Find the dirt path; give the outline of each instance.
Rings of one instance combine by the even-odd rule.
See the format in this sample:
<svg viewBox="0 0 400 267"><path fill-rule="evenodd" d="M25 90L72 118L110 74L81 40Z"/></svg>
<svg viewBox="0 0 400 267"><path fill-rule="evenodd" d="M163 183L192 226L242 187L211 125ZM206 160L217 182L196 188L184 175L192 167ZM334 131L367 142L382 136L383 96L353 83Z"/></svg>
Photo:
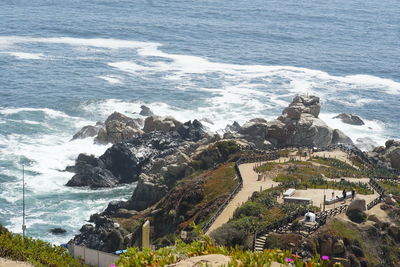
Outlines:
<svg viewBox="0 0 400 267"><path fill-rule="evenodd" d="M25 262L19 262L6 259L2 258L0 258L0 267L32 267L34 266L30 264Z"/></svg>
<svg viewBox="0 0 400 267"><path fill-rule="evenodd" d="M267 177L265 181L257 181L258 175L253 169L256 163L247 163L239 165L239 169L243 178L243 187L237 194L223 211L217 218L206 233L208 235L214 230L226 223L232 218L234 212L238 207L249 199L254 192L267 189L278 185L278 183L273 181L271 177Z"/></svg>

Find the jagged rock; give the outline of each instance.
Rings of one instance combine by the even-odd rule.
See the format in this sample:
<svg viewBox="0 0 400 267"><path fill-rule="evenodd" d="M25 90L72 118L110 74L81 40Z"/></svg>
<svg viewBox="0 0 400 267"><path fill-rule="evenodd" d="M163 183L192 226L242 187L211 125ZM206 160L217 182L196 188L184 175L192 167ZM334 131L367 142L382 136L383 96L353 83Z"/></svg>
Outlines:
<svg viewBox="0 0 400 267"><path fill-rule="evenodd" d="M91 221L96 225L87 224L83 226L80 230L80 234L75 236L72 242L77 245L81 245L93 249L111 253L115 252L117 250L125 249L126 247L131 245L131 239L129 233L121 227L116 228L112 219L105 216L95 214L91 216Z"/></svg>
<svg viewBox="0 0 400 267"><path fill-rule="evenodd" d="M335 119L339 119L344 123L354 125L363 125L365 124L362 119L358 116L352 114L342 113L338 115L332 118Z"/></svg>
<svg viewBox="0 0 400 267"><path fill-rule="evenodd" d="M115 112L109 116L105 122L105 127L100 129L96 138L95 139L96 143L104 144L111 143L115 144L139 135L143 134L143 131L140 129L144 121L140 119L133 119L126 116L117 112Z"/></svg>
<svg viewBox="0 0 400 267"><path fill-rule="evenodd" d="M240 124L238 122L234 121L231 125L228 124L225 128L225 132L238 132L241 128Z"/></svg>
<svg viewBox="0 0 400 267"><path fill-rule="evenodd" d="M85 126L73 136L72 140L80 139L84 139L89 137L93 137L97 135L99 131L102 127L102 123L98 123L94 126L90 126L92 125L86 126Z"/></svg>
<svg viewBox="0 0 400 267"><path fill-rule="evenodd" d="M50 232L53 234L57 235L66 233L66 230L62 228L54 228L50 229Z"/></svg>
<svg viewBox="0 0 400 267"><path fill-rule="evenodd" d="M283 114L284 115L291 119L298 120L300 119L302 113L303 114L311 114L313 117L318 118L320 111L320 101L319 97L313 96L299 95L294 98L292 102L288 107L284 109Z"/></svg>
<svg viewBox="0 0 400 267"><path fill-rule="evenodd" d="M332 137L332 144L348 144L353 145L353 140L352 142L351 138L346 135L341 131L337 129L336 128L333 132Z"/></svg>
<svg viewBox="0 0 400 267"><path fill-rule="evenodd" d="M181 137L185 139L189 139L195 141L197 141L208 136L202 125L198 120L194 120L193 122L189 121L177 126L176 130L180 135Z"/></svg>
<svg viewBox="0 0 400 267"><path fill-rule="evenodd" d="M169 131L173 131L181 125L182 125L182 123L169 116L165 117L157 116L150 116L145 119L143 131L147 133L154 131L165 131L163 132Z"/></svg>
<svg viewBox="0 0 400 267"><path fill-rule="evenodd" d="M168 189L165 185L161 185L148 182L141 180L137 185L133 194L131 198L128 202L129 209L140 211L143 210L159 201L161 198L165 196L168 191Z"/></svg>
<svg viewBox="0 0 400 267"><path fill-rule="evenodd" d="M379 147L375 148L372 152L368 154L371 159L378 164L386 167L390 167L395 169L400 170L400 141L391 140L389 140L385 142L385 147Z"/></svg>
<svg viewBox="0 0 400 267"><path fill-rule="evenodd" d="M240 128L238 132L243 136L243 138L253 143L257 146L261 147L266 138L268 126L266 120L260 118L256 118L251 120L247 122L241 127Z"/></svg>
<svg viewBox="0 0 400 267"><path fill-rule="evenodd" d="M144 105L143 105L139 108L141 108L141 110L139 114L139 115L146 116L153 116L154 114L149 107L148 107Z"/></svg>
<svg viewBox="0 0 400 267"><path fill-rule="evenodd" d="M66 185L69 186L90 186L91 188L108 187L113 187L116 183L116 179L112 173L109 170L105 169L105 165L103 161L91 155L80 154L77 159L74 169L76 173Z"/></svg>
<svg viewBox="0 0 400 267"><path fill-rule="evenodd" d="M381 228L383 224L382 221L375 215L373 214L368 216L368 220L375 222L376 225L380 228Z"/></svg>

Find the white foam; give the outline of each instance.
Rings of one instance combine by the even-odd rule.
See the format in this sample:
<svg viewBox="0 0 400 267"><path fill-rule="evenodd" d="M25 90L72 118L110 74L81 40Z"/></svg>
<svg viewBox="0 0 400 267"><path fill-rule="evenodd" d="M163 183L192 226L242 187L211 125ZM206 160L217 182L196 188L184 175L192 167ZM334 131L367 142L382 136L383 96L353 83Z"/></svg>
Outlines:
<svg viewBox="0 0 400 267"><path fill-rule="evenodd" d="M106 81L111 84L121 84L123 83L120 77L114 76L97 76L97 77Z"/></svg>
<svg viewBox="0 0 400 267"><path fill-rule="evenodd" d="M339 129L347 135L355 142L359 138L367 138L365 137L371 138L380 145L384 145L384 144L387 139L385 135L385 124L380 121L370 120L362 118L365 124L361 126L347 124L342 122L340 119L334 119L332 118L338 114L330 113L321 113L319 117L324 121L331 127L335 129Z"/></svg>
<svg viewBox="0 0 400 267"><path fill-rule="evenodd" d="M36 60L40 60L45 59L45 58L44 54L40 53L35 53L17 52L6 52L6 54L13 56L19 59Z"/></svg>

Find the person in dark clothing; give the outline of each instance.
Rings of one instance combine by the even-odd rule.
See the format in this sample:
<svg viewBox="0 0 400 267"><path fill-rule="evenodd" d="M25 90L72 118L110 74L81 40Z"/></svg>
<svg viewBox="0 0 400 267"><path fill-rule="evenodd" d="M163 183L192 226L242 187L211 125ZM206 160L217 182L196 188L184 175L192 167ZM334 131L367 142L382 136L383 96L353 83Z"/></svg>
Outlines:
<svg viewBox="0 0 400 267"><path fill-rule="evenodd" d="M352 189L352 200L354 200L355 196L355 191L356 190Z"/></svg>
<svg viewBox="0 0 400 267"><path fill-rule="evenodd" d="M342 193L343 195L343 201L347 200L346 199L346 190L344 189Z"/></svg>

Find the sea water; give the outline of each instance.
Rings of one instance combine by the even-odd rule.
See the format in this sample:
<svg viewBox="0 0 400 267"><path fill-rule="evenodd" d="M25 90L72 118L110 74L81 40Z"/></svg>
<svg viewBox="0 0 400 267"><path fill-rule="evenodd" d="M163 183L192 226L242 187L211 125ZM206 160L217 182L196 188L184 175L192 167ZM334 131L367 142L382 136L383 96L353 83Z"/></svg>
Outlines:
<svg viewBox="0 0 400 267"><path fill-rule="evenodd" d="M355 140L368 137L381 146L387 138L399 138L400 60L400 2L396 0L273 1L181 0L91 0L85 1L15 0L2 0L0 4L0 222L14 232L21 232L22 216L22 164L25 164L27 224L27 235L57 243L67 242L89 218L91 213L102 211L110 200L129 199L136 184L109 189L68 188L65 184L73 174L61 171L72 164L79 153L101 155L108 147L95 145L91 139L71 141L72 135L82 127L103 120L115 110L136 118L142 104L147 104L157 115L171 115L182 121L198 118L211 130L218 131L234 121L242 123L251 118L260 117L269 120L275 118L297 93L320 95L323 104L321 116L330 126L341 129ZM363 126L350 126L331 118L341 112L355 113L367 123ZM67 229L67 235L55 236L48 232L53 226Z"/></svg>

